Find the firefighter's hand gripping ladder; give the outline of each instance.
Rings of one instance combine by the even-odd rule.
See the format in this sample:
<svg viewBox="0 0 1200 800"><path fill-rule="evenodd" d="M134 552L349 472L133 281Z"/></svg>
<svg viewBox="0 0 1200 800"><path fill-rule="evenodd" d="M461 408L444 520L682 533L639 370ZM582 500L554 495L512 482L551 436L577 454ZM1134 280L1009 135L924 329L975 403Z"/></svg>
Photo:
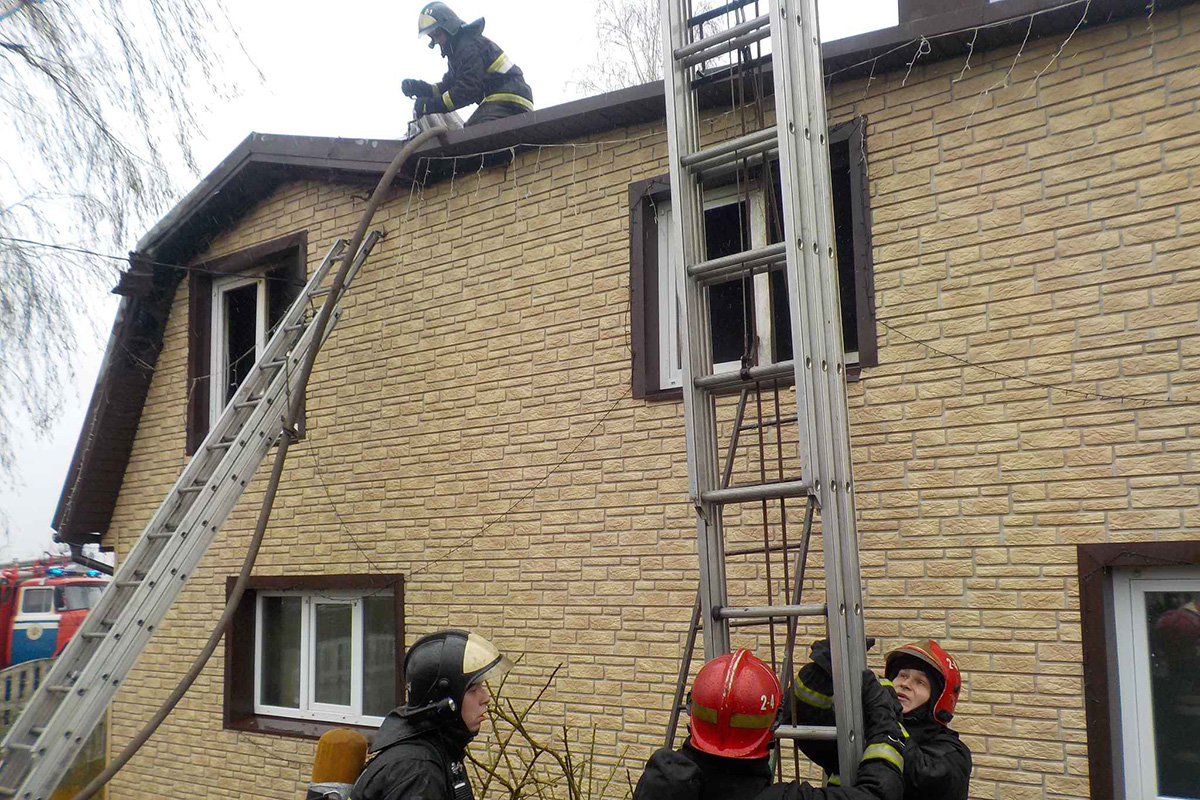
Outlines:
<svg viewBox="0 0 1200 800"><path fill-rule="evenodd" d="M835 242L816 0L737 0L693 18L690 0L661 0L671 195L675 211L669 233L672 262L679 272L683 382L690 494L696 510L700 584L698 622L702 625L706 660L730 650L729 620L789 618L825 614L832 648L837 728L781 728L777 735L792 738L837 738L843 780L852 781L862 751L860 687L865 658ZM726 505L800 496L819 509L824 552L825 604L801 604L796 593L790 605L733 608L728 605L722 511ZM715 393L787 376L795 380L801 480L729 487L720 479ZM714 373L709 316L709 286L732 277L764 271L785 263L794 360L727 373ZM783 242L705 261L703 199L704 181L754 159L764 161L777 153L781 177ZM701 66L769 37L777 125L700 147L700 109L695 85ZM701 22L737 11L738 19L721 32L705 37ZM749 20L741 8L769 2L770 12Z"/></svg>
<svg viewBox="0 0 1200 800"><path fill-rule="evenodd" d="M0 747L0 799L43 800L49 796L107 708L111 700L236 503L271 446L277 441L308 350L314 346L318 315L309 313L310 304L328 294L331 269L350 244L339 238L292 305L259 358L151 520L99 600L56 662ZM341 300L382 234L375 230L366 237L347 274L318 348L339 320Z"/></svg>

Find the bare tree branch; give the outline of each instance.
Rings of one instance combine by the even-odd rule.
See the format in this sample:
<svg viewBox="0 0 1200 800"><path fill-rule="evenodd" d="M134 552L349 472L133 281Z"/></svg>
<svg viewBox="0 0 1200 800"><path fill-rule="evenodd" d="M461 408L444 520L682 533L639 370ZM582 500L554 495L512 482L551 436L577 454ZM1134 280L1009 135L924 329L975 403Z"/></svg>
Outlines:
<svg viewBox="0 0 1200 800"><path fill-rule="evenodd" d="M234 85L221 79L226 63L246 58L221 0L16 0L0 13L0 166L0 365L0 483L12 484L18 474L13 459L13 437L17 424L43 435L52 424L73 381L72 356L79 332L92 323L87 300L113 284L117 270L111 260L30 245L35 240L96 251L121 252L128 249L127 235L160 216L180 194L173 176L197 172L192 144L200 116L213 100L233 95Z"/></svg>

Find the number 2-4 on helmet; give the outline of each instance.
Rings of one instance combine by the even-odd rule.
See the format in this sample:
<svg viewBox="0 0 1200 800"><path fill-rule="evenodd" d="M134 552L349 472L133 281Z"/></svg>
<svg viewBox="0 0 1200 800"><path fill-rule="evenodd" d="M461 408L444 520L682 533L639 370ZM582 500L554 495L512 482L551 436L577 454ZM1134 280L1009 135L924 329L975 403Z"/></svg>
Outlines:
<svg viewBox="0 0 1200 800"><path fill-rule="evenodd" d="M690 695L691 745L705 753L729 758L752 759L766 757L773 738L771 728L781 700L781 689L777 678L767 665L747 650L739 649L733 653L721 655L706 663L698 673Z"/></svg>

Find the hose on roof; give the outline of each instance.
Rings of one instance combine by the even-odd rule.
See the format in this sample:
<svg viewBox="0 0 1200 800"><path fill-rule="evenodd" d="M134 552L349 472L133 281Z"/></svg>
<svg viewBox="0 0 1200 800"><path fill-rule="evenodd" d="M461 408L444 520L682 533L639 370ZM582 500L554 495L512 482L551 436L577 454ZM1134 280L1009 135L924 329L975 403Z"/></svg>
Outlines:
<svg viewBox="0 0 1200 800"><path fill-rule="evenodd" d="M230 593L224 610L205 645L176 687L146 724L105 770L71 799L88 800L120 771L153 734L191 687L205 666L223 637L244 593L264 537L280 482L289 446L297 439L296 426L308 382L328 321L350 268L376 211L386 195L397 172L419 146L431 138L448 132L449 128L440 125L418 133L406 142L385 171L370 199L318 315L313 343L305 357L298 380L298 389L292 398L257 521L239 576Z"/></svg>

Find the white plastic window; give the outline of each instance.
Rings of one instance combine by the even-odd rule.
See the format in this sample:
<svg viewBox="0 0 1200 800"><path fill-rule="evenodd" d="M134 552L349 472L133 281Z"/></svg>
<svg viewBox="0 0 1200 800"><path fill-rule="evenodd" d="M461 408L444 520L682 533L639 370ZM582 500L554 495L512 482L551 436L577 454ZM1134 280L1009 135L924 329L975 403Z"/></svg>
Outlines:
<svg viewBox="0 0 1200 800"><path fill-rule="evenodd" d="M751 332L751 349L758 365L773 364L774 321L771 310L770 275L763 273L754 276L753 281L732 280L710 287L710 320L712 357L716 373L739 370L745 346L745 333L748 326ZM735 185L707 191L705 198L706 258L714 258L764 246L768 244L764 194L759 188L749 192L749 210ZM669 199L656 202L658 252L659 388L672 388L682 386L682 346L680 324L682 268L672 256L669 237L672 208Z"/></svg>
<svg viewBox="0 0 1200 800"><path fill-rule="evenodd" d="M1200 604L1200 570L1148 569L1144 570L1119 570L1114 573L1114 610L1125 798L1142 800L1200 799Z"/></svg>
<svg viewBox="0 0 1200 800"><path fill-rule="evenodd" d="M395 704L395 624L393 598L388 594L357 595L345 593L262 593L257 596L255 650L255 714L377 726Z"/></svg>

